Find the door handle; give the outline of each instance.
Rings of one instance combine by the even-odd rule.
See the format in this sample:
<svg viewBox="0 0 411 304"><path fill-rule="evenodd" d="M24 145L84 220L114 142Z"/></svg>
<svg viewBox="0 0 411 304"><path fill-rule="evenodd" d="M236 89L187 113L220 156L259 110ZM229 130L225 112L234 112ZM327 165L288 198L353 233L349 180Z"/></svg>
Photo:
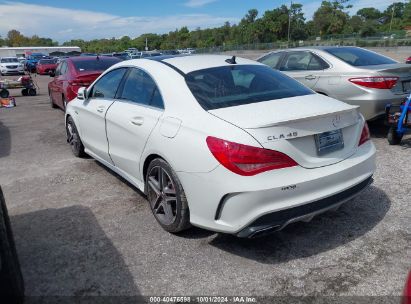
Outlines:
<svg viewBox="0 0 411 304"><path fill-rule="evenodd" d="M144 118L142 117L135 117L131 119L130 122L134 125L139 126L143 125L144 122Z"/></svg>
<svg viewBox="0 0 411 304"><path fill-rule="evenodd" d="M97 112L102 113L105 111L105 106L101 106L97 107Z"/></svg>
<svg viewBox="0 0 411 304"><path fill-rule="evenodd" d="M309 75L304 78L307 80L313 80L317 78L317 77L313 75Z"/></svg>

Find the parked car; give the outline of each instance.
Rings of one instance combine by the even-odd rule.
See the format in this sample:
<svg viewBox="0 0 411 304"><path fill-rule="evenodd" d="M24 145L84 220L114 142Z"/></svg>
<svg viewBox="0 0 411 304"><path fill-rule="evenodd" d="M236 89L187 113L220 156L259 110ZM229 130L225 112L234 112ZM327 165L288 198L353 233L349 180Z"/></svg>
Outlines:
<svg viewBox="0 0 411 304"><path fill-rule="evenodd" d="M411 64L411 56L407 58L405 63L407 64Z"/></svg>
<svg viewBox="0 0 411 304"><path fill-rule="evenodd" d="M360 111L368 121L384 114L386 104L399 104L405 97L411 93L411 67L405 64L401 64L389 58L368 50L356 47L309 47L275 51L261 57L258 61L281 71L297 80L317 92L351 104L360 106Z"/></svg>
<svg viewBox="0 0 411 304"><path fill-rule="evenodd" d="M58 59L41 59L36 66L36 73L42 75L46 75L50 73L48 72L53 72L56 70L57 64Z"/></svg>
<svg viewBox="0 0 411 304"><path fill-rule="evenodd" d="M0 283L0 296L5 302L17 304L18 303L23 303L24 297L24 282L19 262L15 244L11 225L3 193L0 186Z"/></svg>
<svg viewBox="0 0 411 304"><path fill-rule="evenodd" d="M138 59L152 57L162 56L163 54L159 52L153 51L148 51L144 52L139 52L133 55L132 54L130 59Z"/></svg>
<svg viewBox="0 0 411 304"><path fill-rule="evenodd" d="M129 53L125 52L121 53L113 53L112 56L120 59L121 60L127 60L131 59L131 57Z"/></svg>
<svg viewBox="0 0 411 304"><path fill-rule="evenodd" d="M375 167L375 149L370 137L366 122L356 107L314 92L287 76L255 61L218 55L155 57L116 64L106 71L88 88L80 88L76 99L68 104L66 114L67 139L75 156L88 154L123 177L146 194L155 218L166 231L176 233L193 225L242 237L252 237L281 229L291 222L310 219L324 211L338 208L341 204L354 197L371 183Z"/></svg>
<svg viewBox="0 0 411 304"><path fill-rule="evenodd" d="M36 72L36 68L37 64L40 59L49 59L50 57L44 54L40 53L33 53L26 57L26 67L25 65L26 70L32 73Z"/></svg>
<svg viewBox="0 0 411 304"><path fill-rule="evenodd" d="M20 63L17 57L2 57L0 60L0 73L1 75L14 74L18 74L23 75L24 73L24 68L23 64Z"/></svg>
<svg viewBox="0 0 411 304"><path fill-rule="evenodd" d="M89 56L79 56L77 57L70 57L60 62L55 71L56 72L51 71L50 76L55 78L48 84L48 89L50 101L53 108L59 107L65 109L67 103L76 97L78 89L85 86L86 87L92 83L102 72L114 64L119 62L119 59L111 57L105 57L97 56L93 57Z"/></svg>

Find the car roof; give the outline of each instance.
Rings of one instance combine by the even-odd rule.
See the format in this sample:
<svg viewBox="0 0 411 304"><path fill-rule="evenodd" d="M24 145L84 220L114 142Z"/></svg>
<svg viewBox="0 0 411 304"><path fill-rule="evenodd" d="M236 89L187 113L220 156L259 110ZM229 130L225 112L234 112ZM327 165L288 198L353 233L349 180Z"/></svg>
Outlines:
<svg viewBox="0 0 411 304"><path fill-rule="evenodd" d="M221 55L164 55L166 56L147 57L149 58L139 59L140 60L152 60L164 63L174 69L178 70L182 74L187 74L194 71L205 69L218 67L225 66L234 66L225 60L233 58L233 56ZM255 61L239 57L236 57L236 64L243 65L262 65Z"/></svg>
<svg viewBox="0 0 411 304"><path fill-rule="evenodd" d="M97 57L100 59L107 59L114 60L118 59L116 57L107 56L76 56L74 57L70 57L65 59L73 62L80 61L84 61L97 60Z"/></svg>

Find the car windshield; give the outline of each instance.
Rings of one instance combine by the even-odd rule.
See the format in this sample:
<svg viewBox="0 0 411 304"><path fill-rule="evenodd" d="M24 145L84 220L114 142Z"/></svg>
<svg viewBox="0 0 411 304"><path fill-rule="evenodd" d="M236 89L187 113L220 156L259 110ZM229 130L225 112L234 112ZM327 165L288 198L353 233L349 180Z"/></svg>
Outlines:
<svg viewBox="0 0 411 304"><path fill-rule="evenodd" d="M39 61L39 64L55 64L57 61L57 59L43 59Z"/></svg>
<svg viewBox="0 0 411 304"><path fill-rule="evenodd" d="M14 63L19 62L17 58L2 58L1 61L1 63Z"/></svg>
<svg viewBox="0 0 411 304"><path fill-rule="evenodd" d="M374 65L391 64L396 63L394 60L364 49L352 47L342 47L344 48L337 47L332 48L328 48L324 50L331 54L349 64L353 66L367 66Z"/></svg>
<svg viewBox="0 0 411 304"><path fill-rule="evenodd" d="M77 70L81 72L84 71L103 71L107 69L120 61L119 59L112 57L114 58L102 58L96 59L96 58L88 60L79 60L73 61L73 63L76 69Z"/></svg>
<svg viewBox="0 0 411 304"><path fill-rule="evenodd" d="M306 95L314 94L314 92L287 76L266 66L254 65L235 65L200 70L189 73L186 77L187 84L193 94L202 107L206 110L210 110L273 100Z"/></svg>

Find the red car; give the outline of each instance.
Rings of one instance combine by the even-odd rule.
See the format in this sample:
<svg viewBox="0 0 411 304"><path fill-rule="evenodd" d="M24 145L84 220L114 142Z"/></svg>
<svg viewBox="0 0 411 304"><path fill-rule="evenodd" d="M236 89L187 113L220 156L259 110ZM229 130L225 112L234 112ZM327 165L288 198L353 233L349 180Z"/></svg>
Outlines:
<svg viewBox="0 0 411 304"><path fill-rule="evenodd" d="M407 64L411 64L411 56L407 58L406 61Z"/></svg>
<svg viewBox="0 0 411 304"><path fill-rule="evenodd" d="M121 61L121 60L114 57L94 56L81 56L77 57L73 57L67 58L60 62L56 69L55 73L51 72L49 76L55 78L48 84L48 88L50 100L52 107L55 108L59 107L64 110L67 104L77 96L77 92L80 87L87 87L97 78L101 75L101 73L111 66Z"/></svg>
<svg viewBox="0 0 411 304"><path fill-rule="evenodd" d="M50 71L55 71L55 70L57 66L57 59L40 59L36 66L36 73L40 75L44 75L49 74Z"/></svg>

